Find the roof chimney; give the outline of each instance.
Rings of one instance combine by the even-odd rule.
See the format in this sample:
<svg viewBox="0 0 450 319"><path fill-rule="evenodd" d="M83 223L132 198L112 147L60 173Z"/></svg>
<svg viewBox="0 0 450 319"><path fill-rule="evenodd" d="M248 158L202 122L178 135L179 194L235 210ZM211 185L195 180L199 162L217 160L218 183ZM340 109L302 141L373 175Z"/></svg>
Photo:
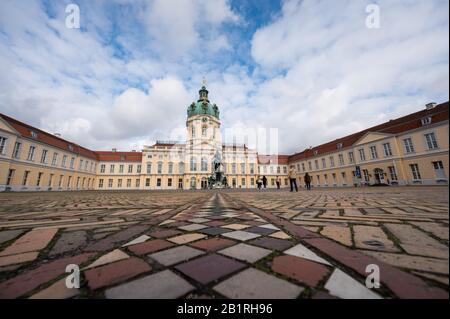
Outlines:
<svg viewBox="0 0 450 319"><path fill-rule="evenodd" d="M118 150L116 148L112 148L112 152L116 152Z"/></svg>
<svg viewBox="0 0 450 319"><path fill-rule="evenodd" d="M426 109L429 110L433 109L437 104L438 103L432 102L427 104L426 105Z"/></svg>
<svg viewBox="0 0 450 319"><path fill-rule="evenodd" d="M54 136L59 137L61 137L61 134L59 133L54 133Z"/></svg>

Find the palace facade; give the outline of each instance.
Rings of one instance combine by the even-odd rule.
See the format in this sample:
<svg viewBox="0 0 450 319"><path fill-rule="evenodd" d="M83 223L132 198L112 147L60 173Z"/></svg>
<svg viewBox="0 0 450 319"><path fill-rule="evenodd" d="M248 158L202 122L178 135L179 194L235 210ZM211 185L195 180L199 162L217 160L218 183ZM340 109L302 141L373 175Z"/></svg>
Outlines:
<svg viewBox="0 0 450 319"><path fill-rule="evenodd" d="M199 92L199 99L187 107L186 142L160 141L150 146L145 146L140 152L102 151L93 151L0 113L0 191L57 191L80 190L110 190L199 189L206 188L213 169L212 164L213 157L218 153L221 158L228 185L233 188L255 188L258 176L267 176L269 189L276 187L276 178L280 178L282 187L288 187L288 170L294 167L298 181L302 187L305 173L311 174L313 187L350 187L366 185L425 185L448 184L449 150L449 104L428 104L423 110L291 155L261 155L244 145L227 145L222 143L219 106L210 102L207 89L203 86Z"/></svg>

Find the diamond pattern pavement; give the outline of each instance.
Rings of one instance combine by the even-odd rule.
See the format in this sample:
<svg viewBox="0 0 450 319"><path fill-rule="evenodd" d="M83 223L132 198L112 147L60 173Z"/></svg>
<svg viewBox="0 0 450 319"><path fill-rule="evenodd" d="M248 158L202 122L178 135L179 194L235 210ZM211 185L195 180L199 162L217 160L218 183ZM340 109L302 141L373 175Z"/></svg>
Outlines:
<svg viewBox="0 0 450 319"><path fill-rule="evenodd" d="M294 194L284 191L224 191L178 192L32 193L18 193L0 194L0 298L282 298L448 298L448 188L433 187L405 188L382 189L350 189L302 191ZM78 289L65 288L65 268L69 263L81 266L82 286ZM381 267L381 286L378 290L365 287L365 265L375 263Z"/></svg>

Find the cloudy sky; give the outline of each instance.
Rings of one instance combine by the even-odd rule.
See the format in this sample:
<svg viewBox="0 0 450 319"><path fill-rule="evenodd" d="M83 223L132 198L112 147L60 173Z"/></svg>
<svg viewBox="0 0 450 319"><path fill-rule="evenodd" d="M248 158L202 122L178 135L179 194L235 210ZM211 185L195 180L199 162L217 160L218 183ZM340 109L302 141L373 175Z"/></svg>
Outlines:
<svg viewBox="0 0 450 319"><path fill-rule="evenodd" d="M59 132L65 138L97 150L106 150L116 147L122 150L137 149L158 139L178 138L185 125L187 106L197 98L202 79L206 75L211 102L217 103L221 111L222 127L278 128L280 153L292 153L421 109L429 101L442 102L449 100L449 0L284 0L92 0L68 1L0 0L0 112L51 132ZM66 28L66 5L76 3L80 9L80 29ZM380 9L380 28L366 28L366 5L377 3Z"/></svg>

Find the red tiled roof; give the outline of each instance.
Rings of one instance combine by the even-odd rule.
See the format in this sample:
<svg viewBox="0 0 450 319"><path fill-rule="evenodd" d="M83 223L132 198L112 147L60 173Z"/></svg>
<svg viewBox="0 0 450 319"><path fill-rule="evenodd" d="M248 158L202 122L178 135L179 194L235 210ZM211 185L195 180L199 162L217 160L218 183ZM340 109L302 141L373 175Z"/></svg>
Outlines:
<svg viewBox="0 0 450 319"><path fill-rule="evenodd" d="M110 151L95 151L95 155L96 154L99 161L114 161L133 162L141 162L142 158L142 152L130 152Z"/></svg>
<svg viewBox="0 0 450 319"><path fill-rule="evenodd" d="M313 157L336 151L337 149L337 145L341 143L343 148L350 147L368 132L377 132L391 134L397 134L418 128L422 126L421 119L425 117L432 117L432 123L436 123L448 120L449 118L449 101L441 104L437 105L433 108L428 110L427 109L416 112L397 119L395 119L347 136L303 151L292 155L289 158L289 162ZM313 154L317 151L317 155Z"/></svg>
<svg viewBox="0 0 450 319"><path fill-rule="evenodd" d="M0 113L0 117L4 119L4 120L24 137L28 138L50 145L69 152L73 153L96 160L97 158L94 152L88 149L71 142L65 140L59 137L36 128L12 118ZM32 137L32 131L38 135L36 137Z"/></svg>
<svg viewBox="0 0 450 319"><path fill-rule="evenodd" d="M288 164L289 155L258 155L258 163L261 164L267 165L268 164L275 164L284 165Z"/></svg>

